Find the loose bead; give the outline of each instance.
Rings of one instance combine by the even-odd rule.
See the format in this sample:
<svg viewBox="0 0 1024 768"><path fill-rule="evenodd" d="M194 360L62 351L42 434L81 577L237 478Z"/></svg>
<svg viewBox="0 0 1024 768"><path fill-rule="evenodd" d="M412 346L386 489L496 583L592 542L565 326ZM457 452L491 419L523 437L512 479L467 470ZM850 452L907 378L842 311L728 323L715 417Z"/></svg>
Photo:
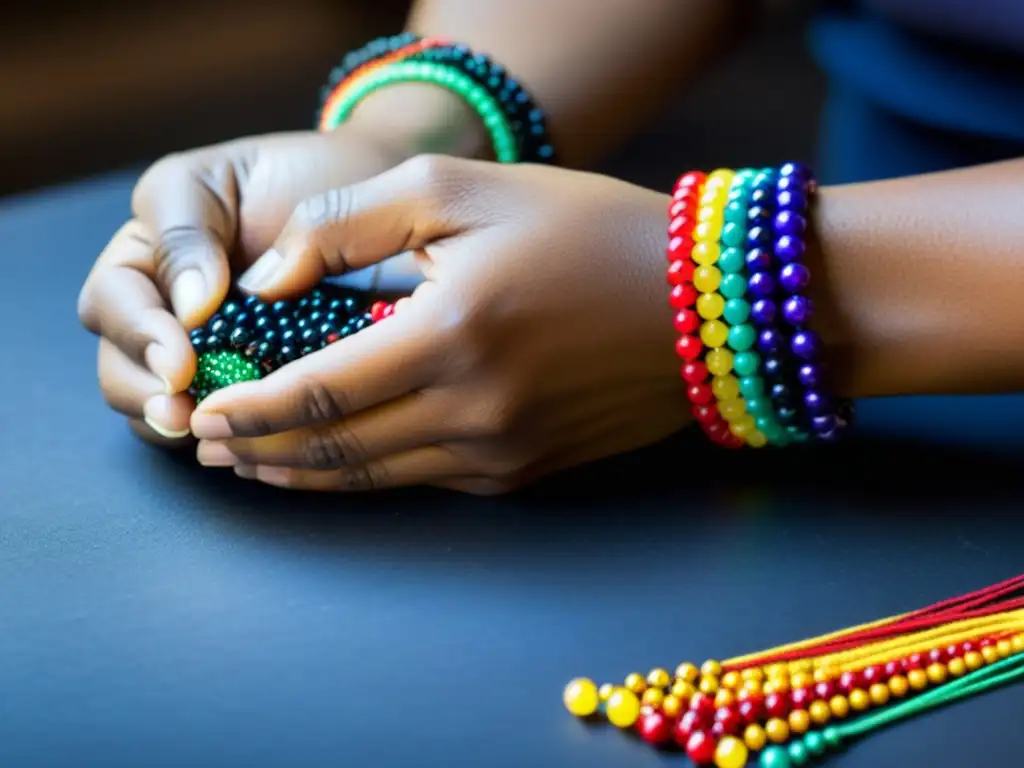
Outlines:
<svg viewBox="0 0 1024 768"><path fill-rule="evenodd" d="M718 319L723 314L725 307L725 299L719 292L701 294L696 303L696 308L701 318L708 320Z"/></svg>
<svg viewBox="0 0 1024 768"><path fill-rule="evenodd" d="M689 702L696 692L696 688L694 684L687 679L677 678L673 684L671 690L671 694L679 698L688 705Z"/></svg>
<svg viewBox="0 0 1024 768"><path fill-rule="evenodd" d="M729 706L723 706L718 709L716 713L715 720L719 724L722 734L734 735L738 733L743 724L743 722L737 711L733 708Z"/></svg>
<svg viewBox="0 0 1024 768"><path fill-rule="evenodd" d="M829 702L829 708L834 718L843 719L849 714L850 708L849 700L845 696L839 695L835 695Z"/></svg>
<svg viewBox="0 0 1024 768"><path fill-rule="evenodd" d="M618 688L611 696L606 703L605 709L608 720L618 728L628 728L634 725L640 714L640 702L635 693L627 688Z"/></svg>
<svg viewBox="0 0 1024 768"><path fill-rule="evenodd" d="M1013 654L1011 640L1004 638L999 640L996 645L996 648L1001 658L1006 658Z"/></svg>
<svg viewBox="0 0 1024 768"><path fill-rule="evenodd" d="M696 242L691 252L691 257L692 261L699 265L709 266L714 264L719 260L721 252L720 247L717 242Z"/></svg>
<svg viewBox="0 0 1024 768"><path fill-rule="evenodd" d="M781 693L773 693L765 697L765 711L770 717L777 718L785 717L789 711L789 702L786 696Z"/></svg>
<svg viewBox="0 0 1024 768"><path fill-rule="evenodd" d="M765 731L767 736L770 741L776 744L781 744L788 740L790 733L788 722L780 718L770 718L765 725Z"/></svg>
<svg viewBox="0 0 1024 768"><path fill-rule="evenodd" d="M1013 654L1024 653L1024 634L1020 634L1013 637L1011 641L1011 646Z"/></svg>
<svg viewBox="0 0 1024 768"><path fill-rule="evenodd" d="M700 332L700 339L706 346L714 348L722 347L729 338L730 328L725 324L717 320L710 320L703 323Z"/></svg>
<svg viewBox="0 0 1024 768"><path fill-rule="evenodd" d="M848 698L851 708L855 711L864 711L870 707L871 701L867 692L862 689L857 688L850 693Z"/></svg>
<svg viewBox="0 0 1024 768"><path fill-rule="evenodd" d="M702 676L719 678L722 674L722 667L720 662L716 660L707 660L702 665L700 671Z"/></svg>
<svg viewBox="0 0 1024 768"><path fill-rule="evenodd" d="M887 685L882 683L874 683L869 688L868 693L872 703L876 706L883 706L889 701L890 695L890 691Z"/></svg>
<svg viewBox="0 0 1024 768"><path fill-rule="evenodd" d="M929 680L927 675L924 670L918 669L913 669L908 672L907 677L908 682L911 688L916 691L921 691L928 687Z"/></svg>
<svg viewBox="0 0 1024 768"><path fill-rule="evenodd" d="M840 691L848 695L857 688L859 681L857 674L851 671L846 671L841 674L838 680L837 686Z"/></svg>
<svg viewBox="0 0 1024 768"><path fill-rule="evenodd" d="M717 768L742 768L746 766L750 751L742 740L730 736L723 739L719 742L715 750L714 761Z"/></svg>
<svg viewBox="0 0 1024 768"><path fill-rule="evenodd" d="M789 726L792 733L801 734L805 733L810 728L811 720L808 711L802 709L792 711L789 715L788 720Z"/></svg>
<svg viewBox="0 0 1024 768"><path fill-rule="evenodd" d="M899 675L895 675L889 679L887 684L893 697L900 698L904 697L907 693L909 689L909 684L905 676Z"/></svg>
<svg viewBox="0 0 1024 768"><path fill-rule="evenodd" d="M720 709L724 707L729 707L735 704L735 695L731 689L724 687L724 682L722 682L719 689L715 695L714 702L716 709Z"/></svg>
<svg viewBox="0 0 1024 768"><path fill-rule="evenodd" d="M674 319L674 325L678 333L686 335L694 333L698 328L700 324L700 316L694 311L689 308L678 311Z"/></svg>
<svg viewBox="0 0 1024 768"><path fill-rule="evenodd" d="M675 695L669 694L664 699L661 705L661 710L667 717L674 718L679 716L682 712L684 708L684 701Z"/></svg>
<svg viewBox="0 0 1024 768"><path fill-rule="evenodd" d="M640 736L648 743L655 745L665 744L671 739L674 723L660 711L653 711L645 714L640 718L637 727Z"/></svg>
<svg viewBox="0 0 1024 768"><path fill-rule="evenodd" d="M614 692L615 686L609 683L606 683L601 685L598 691L599 700L606 703Z"/></svg>
<svg viewBox="0 0 1024 768"><path fill-rule="evenodd" d="M992 646L983 646L980 651L986 663L992 664L1000 660L1000 656L996 648Z"/></svg>
<svg viewBox="0 0 1024 768"><path fill-rule="evenodd" d="M760 768L791 768L792 762L789 757L788 751L782 747L774 746L767 749L762 752L759 759L759 764Z"/></svg>
<svg viewBox="0 0 1024 768"><path fill-rule="evenodd" d="M767 735L762 727L758 724L752 723L744 730L743 737L744 742L749 750L757 752L761 750L766 746L768 739Z"/></svg>
<svg viewBox="0 0 1024 768"><path fill-rule="evenodd" d="M698 686L698 690L702 693L713 696L719 689L719 683L717 678L704 676L701 679Z"/></svg>
<svg viewBox="0 0 1024 768"><path fill-rule="evenodd" d="M832 698L836 691L835 684L830 681L822 681L815 684L814 690L816 699L827 701Z"/></svg>
<svg viewBox="0 0 1024 768"><path fill-rule="evenodd" d="M788 745L788 750L790 759L795 766L800 766L805 764L809 760L809 755L806 747L802 741L795 741Z"/></svg>
<svg viewBox="0 0 1024 768"><path fill-rule="evenodd" d="M967 673L967 668L963 658L954 658L948 663L947 667L949 674L953 677L961 677Z"/></svg>
<svg viewBox="0 0 1024 768"><path fill-rule="evenodd" d="M563 694L563 702L569 712L578 717L588 717L596 712L600 702L597 685L592 681L585 678L578 678L571 681L566 687Z"/></svg>
<svg viewBox="0 0 1024 768"><path fill-rule="evenodd" d="M735 689L739 687L741 682L741 677L739 672L735 670L731 670L722 676L721 683L724 688ZM726 350L716 350L716 353L723 353L729 356L729 364L724 372L727 373L731 370L734 364L731 354Z"/></svg>
<svg viewBox="0 0 1024 768"><path fill-rule="evenodd" d="M824 700L818 700L811 703L808 708L808 713L815 724L820 726L828 722L831 718L832 714L828 703Z"/></svg>
<svg viewBox="0 0 1024 768"><path fill-rule="evenodd" d="M809 704L812 699L811 691L804 687L795 687L790 694L790 704L796 709L803 709ZM798 684L794 677L793 684ZM804 680L800 680L801 683L808 682Z"/></svg>
<svg viewBox="0 0 1024 768"><path fill-rule="evenodd" d="M663 690L653 687L648 689L642 694L641 701L642 706L660 707L663 701L665 695Z"/></svg>
<svg viewBox="0 0 1024 768"><path fill-rule="evenodd" d="M696 682L699 678L700 672L696 665L689 662L685 662L676 667L675 676L678 680L686 681L692 683Z"/></svg>
<svg viewBox="0 0 1024 768"><path fill-rule="evenodd" d="M707 765L711 763L714 758L715 751L717 746L714 740L707 734L701 731L696 731L689 738L686 745L686 750L687 754L692 761L698 765Z"/></svg>
<svg viewBox="0 0 1024 768"><path fill-rule="evenodd" d="M813 674L809 672L799 672L791 677L791 685L794 690L802 688L808 688L813 684L814 680Z"/></svg>
<svg viewBox="0 0 1024 768"><path fill-rule="evenodd" d="M985 660L981 653L977 651L971 651L964 656L964 660L967 667L970 671L975 671L984 666Z"/></svg>
<svg viewBox="0 0 1024 768"><path fill-rule="evenodd" d="M926 674L930 682L936 685L940 685L946 681L948 677L948 671L945 665L937 663L928 666L926 670Z"/></svg>
<svg viewBox="0 0 1024 768"><path fill-rule="evenodd" d="M624 685L625 687L632 692L639 695L645 691L647 687L647 684L644 676L638 673L631 673L625 678Z"/></svg>
<svg viewBox="0 0 1024 768"><path fill-rule="evenodd" d="M668 671L662 668L655 668L650 671L647 676L646 681L649 686L660 688L665 688L670 684L671 679Z"/></svg>

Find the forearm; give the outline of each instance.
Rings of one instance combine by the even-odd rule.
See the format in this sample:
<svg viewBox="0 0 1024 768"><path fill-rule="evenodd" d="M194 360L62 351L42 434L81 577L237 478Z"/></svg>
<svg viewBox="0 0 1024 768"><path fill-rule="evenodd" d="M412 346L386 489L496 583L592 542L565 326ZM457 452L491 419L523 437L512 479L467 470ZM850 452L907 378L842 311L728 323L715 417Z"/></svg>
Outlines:
<svg viewBox="0 0 1024 768"><path fill-rule="evenodd" d="M418 0L409 19L410 31L461 42L499 62L523 84L547 114L549 128L564 165L587 166L641 125L728 39L739 0L533 0ZM466 109L447 96L419 86L405 86L374 95L356 113L360 122L387 132L396 143L449 154L480 155L486 151L486 136Z"/></svg>
<svg viewBox="0 0 1024 768"><path fill-rule="evenodd" d="M814 216L816 240L810 254L822 331L834 353L838 388L849 396L1020 391L1024 386L1024 158L1007 162L930 175L821 189Z"/></svg>

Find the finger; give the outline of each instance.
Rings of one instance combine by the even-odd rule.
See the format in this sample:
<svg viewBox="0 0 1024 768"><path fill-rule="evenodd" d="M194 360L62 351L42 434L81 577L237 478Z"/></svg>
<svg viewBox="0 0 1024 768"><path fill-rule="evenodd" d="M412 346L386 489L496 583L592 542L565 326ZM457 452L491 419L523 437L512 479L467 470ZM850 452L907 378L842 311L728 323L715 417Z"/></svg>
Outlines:
<svg viewBox="0 0 1024 768"><path fill-rule="evenodd" d="M236 474L247 479L254 479L269 485L298 490L343 492L364 491L423 485L437 482L466 472L459 459L447 449L441 446L429 446L369 462L361 466L325 471L276 467L244 465L236 468Z"/></svg>
<svg viewBox="0 0 1024 768"><path fill-rule="evenodd" d="M167 437L154 430L149 424L142 420L133 419L129 419L129 425L136 435L147 442L165 448L180 448L190 444L191 440L187 437L181 438Z"/></svg>
<svg viewBox="0 0 1024 768"><path fill-rule="evenodd" d="M180 394L169 396L164 393L162 381L130 359L124 352L105 339L100 339L98 367L101 391L107 404L114 410L132 419L144 421L155 432L166 439L174 440L189 436L189 417L194 405L190 397Z"/></svg>
<svg viewBox="0 0 1024 768"><path fill-rule="evenodd" d="M412 394L330 424L255 438L237 438L224 441L201 441L197 449L199 462L207 466L261 465L324 470L356 466L387 456L442 442L453 437L452 419L446 418L447 410L441 397L435 394Z"/></svg>
<svg viewBox="0 0 1024 768"><path fill-rule="evenodd" d="M168 310L154 282L153 248L149 238L141 224L133 220L124 225L114 237L100 256L81 293L79 300L79 316L89 330L110 340L132 360L146 367L163 380L163 389L169 394L182 391L187 387L195 373L195 357L188 337L181 325Z"/></svg>
<svg viewBox="0 0 1024 768"><path fill-rule="evenodd" d="M224 299L230 286L229 251L233 245L237 229L238 191L237 172L230 158L211 160L207 157L191 160L172 156L159 162L146 172L135 189L132 201L133 213L152 234L154 240L156 281L165 295L169 297L176 316L188 328L197 327L215 312Z"/></svg>
<svg viewBox="0 0 1024 768"><path fill-rule="evenodd" d="M236 384L214 393L203 401L193 415L191 424L194 435L200 439L223 440L235 437L258 437L310 427L321 427L350 417L354 414L425 388L433 383L444 360L444 351L432 299L438 295L427 292L400 317L395 316L279 369L264 379Z"/></svg>
<svg viewBox="0 0 1024 768"><path fill-rule="evenodd" d="M482 163L422 155L372 179L347 187L331 190L301 203L274 244L239 280L240 287L268 299L281 298L299 292L328 275L338 275L366 268L390 257L424 247L435 240L456 234L471 225L471 189L484 172Z"/></svg>

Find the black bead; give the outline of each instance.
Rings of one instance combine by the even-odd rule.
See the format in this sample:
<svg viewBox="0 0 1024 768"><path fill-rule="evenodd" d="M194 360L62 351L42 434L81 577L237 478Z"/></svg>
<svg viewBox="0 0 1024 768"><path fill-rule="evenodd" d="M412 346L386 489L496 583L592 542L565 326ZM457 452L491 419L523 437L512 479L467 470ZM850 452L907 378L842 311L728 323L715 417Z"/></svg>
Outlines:
<svg viewBox="0 0 1024 768"><path fill-rule="evenodd" d="M776 416L779 422L784 426L796 423L798 414L795 408L789 407L783 407L776 410Z"/></svg>
<svg viewBox="0 0 1024 768"><path fill-rule="evenodd" d="M229 340L231 345L236 348L241 348L246 346L250 341L252 337L251 332L247 329L243 327L237 327L231 332Z"/></svg>
<svg viewBox="0 0 1024 768"><path fill-rule="evenodd" d="M771 378L775 378L781 376L784 368L782 358L771 356L764 359L762 366L762 370L765 376Z"/></svg>

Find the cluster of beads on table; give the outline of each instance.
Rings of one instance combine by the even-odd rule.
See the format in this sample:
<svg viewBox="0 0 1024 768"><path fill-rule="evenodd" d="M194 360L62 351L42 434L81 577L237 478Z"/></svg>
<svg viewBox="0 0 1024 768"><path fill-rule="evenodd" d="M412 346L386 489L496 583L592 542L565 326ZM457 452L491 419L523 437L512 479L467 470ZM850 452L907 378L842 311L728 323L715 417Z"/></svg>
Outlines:
<svg viewBox="0 0 1024 768"><path fill-rule="evenodd" d="M264 302L257 297L233 293L207 323L191 332L190 339L198 358L197 373L188 392L199 402L216 390L237 382L258 379L275 370L357 332L390 313L389 305L378 302L368 308L366 299L359 294L324 285L295 301Z"/></svg>
<svg viewBox="0 0 1024 768"><path fill-rule="evenodd" d="M617 728L633 729L647 742L655 746L681 748L695 764L720 768L743 768L759 753L760 768L787 768L802 765L840 746L838 732L829 725L918 694L1017 654L1024 654L1024 632L987 637L892 659L883 664L848 670L819 666L809 659L732 670L713 660L699 666L684 662L672 672L658 668L645 675L631 673L622 684L598 685L582 677L570 682L562 695L566 709L580 718L600 713Z"/></svg>

